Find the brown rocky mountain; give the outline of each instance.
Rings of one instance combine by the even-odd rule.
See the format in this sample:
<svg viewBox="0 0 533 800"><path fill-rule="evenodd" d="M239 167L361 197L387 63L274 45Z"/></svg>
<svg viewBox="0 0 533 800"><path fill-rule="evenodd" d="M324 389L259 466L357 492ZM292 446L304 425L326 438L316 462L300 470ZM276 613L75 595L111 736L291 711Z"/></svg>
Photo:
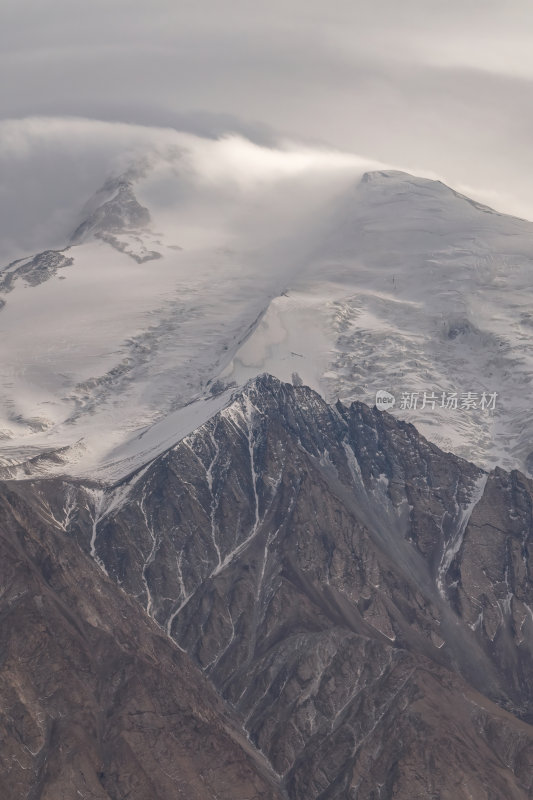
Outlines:
<svg viewBox="0 0 533 800"><path fill-rule="evenodd" d="M48 523L8 487L3 487L0 498L0 588L0 796L6 800L108 800L117 798L134 800L202 800L207 797L246 800L277 800L283 797L277 777L245 738L240 723L197 669L148 618L141 608L101 572L73 541Z"/></svg>
<svg viewBox="0 0 533 800"><path fill-rule="evenodd" d="M89 774L95 798L236 797L286 797L296 800L418 798L497 800L533 797L533 586L531 582L533 483L519 473L486 472L426 442L413 427L361 404L328 406L314 392L263 376L245 387L225 410L143 469L112 488L66 480L7 482L2 489L5 548L2 615L3 709L4 794L7 798L76 797L49 787L63 775L75 786Z"/></svg>

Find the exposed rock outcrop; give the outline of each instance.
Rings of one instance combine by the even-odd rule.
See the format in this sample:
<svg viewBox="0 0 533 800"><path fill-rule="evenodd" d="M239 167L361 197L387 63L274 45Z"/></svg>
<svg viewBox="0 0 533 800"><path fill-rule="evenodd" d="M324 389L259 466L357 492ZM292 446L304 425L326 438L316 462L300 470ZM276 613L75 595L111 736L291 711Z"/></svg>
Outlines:
<svg viewBox="0 0 533 800"><path fill-rule="evenodd" d="M227 408L155 461L115 487L107 488L57 480L11 484L11 490L73 548L75 541L128 595L135 597L165 633L187 652L241 719L252 742L267 758L293 800L313 798L442 798L490 800L531 797L533 790L533 592L530 576L533 483L518 473L485 472L425 441L412 426L361 404L329 406L311 390L263 376L246 387Z"/></svg>
<svg viewBox="0 0 533 800"><path fill-rule="evenodd" d="M22 498L3 485L0 496L0 796L6 800L69 800L80 797L95 800L163 800L221 798L228 800L281 800L276 778L239 729L241 725L192 663L147 617L137 603L122 592L71 539L42 519Z"/></svg>

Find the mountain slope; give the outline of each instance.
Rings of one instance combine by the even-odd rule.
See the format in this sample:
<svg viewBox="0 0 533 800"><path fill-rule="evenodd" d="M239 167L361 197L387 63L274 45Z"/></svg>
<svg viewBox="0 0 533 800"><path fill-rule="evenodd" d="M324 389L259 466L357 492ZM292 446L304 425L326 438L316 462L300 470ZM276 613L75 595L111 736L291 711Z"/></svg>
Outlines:
<svg viewBox="0 0 533 800"><path fill-rule="evenodd" d="M498 470L489 474L425 441L413 427L361 404L329 406L307 387L293 387L266 376L249 384L228 406L170 450L113 488L62 480L14 483L9 486L50 526L86 551L191 657L240 716L252 742L266 755L291 798L471 798L482 799L527 798L533 789L533 598L530 576L533 486L525 476Z"/></svg>
<svg viewBox="0 0 533 800"><path fill-rule="evenodd" d="M305 169L268 172L269 178L236 174L231 159L217 171L197 157L191 137L179 153L154 156L106 182L85 207L66 248L15 262L0 271L2 412L1 425L3 477L61 472L119 479L210 417L219 392L265 371L289 381L293 373L333 403L337 398L373 403L378 389L393 391L397 400L393 413L412 422L437 444L485 466L528 469L533 422L529 401L533 328L530 321L533 224L493 212L439 183L396 172L371 172L362 177L353 165L327 172L318 160ZM442 393L476 393L477 408L441 408ZM494 411L479 408L482 392L498 394ZM418 408L400 409L401 397L419 393ZM422 408L423 392L433 393L437 401Z"/></svg>
<svg viewBox="0 0 533 800"><path fill-rule="evenodd" d="M187 658L149 620L136 603L122 593L70 539L42 520L23 499L3 485L0 489L0 639L2 655L0 693L0 793L7 800L71 800L76 797L98 800L155 800L220 798L250 800L282 798L276 779L239 730L240 725Z"/></svg>
<svg viewBox="0 0 533 800"><path fill-rule="evenodd" d="M442 183L392 171L368 173L331 208L330 229L287 295L274 299L255 333L237 355L226 376L240 383L264 370L290 381L293 370L330 402L360 400L373 405L378 390L388 390L397 398L392 413L416 425L421 432L438 445L484 466L528 469L532 421L529 393L532 372L531 277L533 266L533 224L499 214L460 195ZM495 412L481 409L482 393L497 393ZM458 409L442 407L442 393L458 395ZM461 395L475 392L476 408L461 408ZM417 407L401 408L402 395L406 400L417 394ZM434 399L423 408L423 392Z"/></svg>

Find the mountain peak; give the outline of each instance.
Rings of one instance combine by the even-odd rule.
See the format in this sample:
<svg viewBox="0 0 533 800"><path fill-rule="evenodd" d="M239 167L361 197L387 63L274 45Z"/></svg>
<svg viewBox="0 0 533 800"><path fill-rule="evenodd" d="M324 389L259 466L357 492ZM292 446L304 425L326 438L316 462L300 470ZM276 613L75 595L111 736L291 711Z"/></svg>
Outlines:
<svg viewBox="0 0 533 800"><path fill-rule="evenodd" d="M455 190L444 182L438 179L422 177L400 170L377 170L366 172L363 176L360 183L364 186L381 190L387 192L404 194L407 189L416 192L421 191L437 197L441 196L445 199L452 197L467 203L477 211L499 215L497 211Z"/></svg>
<svg viewBox="0 0 533 800"><path fill-rule="evenodd" d="M150 213L148 209L140 204L135 195L131 179L123 177L109 179L95 195L85 209L87 215L74 231L71 237L71 243L78 244L85 240L90 236L99 236L119 233L132 229L142 229L147 227L151 220Z"/></svg>
<svg viewBox="0 0 533 800"><path fill-rule="evenodd" d="M139 202L134 191L135 181L141 175L131 170L122 175L109 178L102 187L85 206L82 216L83 220L74 231L70 240L71 244L78 245L90 240L91 238L101 240L120 252L124 253L139 264L161 258L161 253L153 249L154 237L150 229L151 217L149 210Z"/></svg>
<svg viewBox="0 0 533 800"><path fill-rule="evenodd" d="M310 389L262 373L234 394L229 405L142 469L109 488L68 481L45 481L8 487L16 495L19 527L23 501L72 548L76 541L105 575L109 590L114 580L190 658L241 720L250 743L263 754L293 800L348 797L356 785L366 798L391 773L389 797L430 797L436 780L448 796L485 798L494 783L496 796L523 800L531 784L530 757L533 746L533 690L531 666L532 594L529 581L532 485L518 473L486 472L429 444L414 428L362 403L332 407ZM511 755L504 771L498 758L503 724ZM456 743L450 754L431 739L420 746L420 733ZM470 775L469 794L455 791L456 772ZM36 522L27 514L23 521L34 532ZM428 752L436 755L428 768Z"/></svg>

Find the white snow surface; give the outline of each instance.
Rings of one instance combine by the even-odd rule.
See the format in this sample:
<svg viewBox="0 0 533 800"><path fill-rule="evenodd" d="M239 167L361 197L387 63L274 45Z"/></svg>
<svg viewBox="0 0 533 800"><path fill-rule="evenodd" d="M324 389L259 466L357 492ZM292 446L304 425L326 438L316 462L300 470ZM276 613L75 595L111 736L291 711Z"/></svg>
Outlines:
<svg viewBox="0 0 533 800"><path fill-rule="evenodd" d="M4 474L15 477L54 472L117 479L154 457L208 419L229 401L232 388L265 371L289 381L296 374L330 401L362 400L373 405L377 389L387 389L399 399L401 392L497 392L496 411L394 408L391 412L414 423L427 438L482 465L525 469L533 438L533 415L529 393L533 372L533 224L496 213L464 198L438 182L384 170L347 155L319 151L269 150L233 137L198 147L196 137L182 136L178 146L147 160L127 174L136 198L151 214L151 224L115 231L113 244L90 235L63 253L75 262L37 286L17 280L0 310L0 461ZM56 459L46 455L62 447Z"/></svg>

